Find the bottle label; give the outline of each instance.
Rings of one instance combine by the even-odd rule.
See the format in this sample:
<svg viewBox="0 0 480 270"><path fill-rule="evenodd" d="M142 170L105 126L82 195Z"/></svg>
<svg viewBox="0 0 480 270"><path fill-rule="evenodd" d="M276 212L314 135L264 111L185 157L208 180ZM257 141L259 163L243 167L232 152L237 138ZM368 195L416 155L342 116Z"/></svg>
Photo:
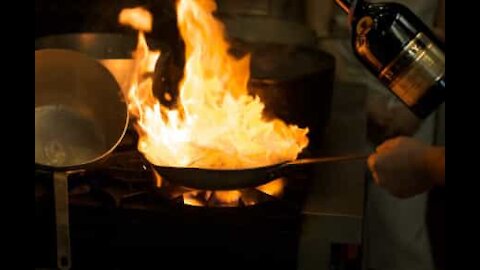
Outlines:
<svg viewBox="0 0 480 270"><path fill-rule="evenodd" d="M415 105L418 101L433 84L443 76L445 72L445 60L444 53L424 34L420 32L404 48L400 54L389 64L383 69L379 76L382 81L401 99L409 106Z"/></svg>

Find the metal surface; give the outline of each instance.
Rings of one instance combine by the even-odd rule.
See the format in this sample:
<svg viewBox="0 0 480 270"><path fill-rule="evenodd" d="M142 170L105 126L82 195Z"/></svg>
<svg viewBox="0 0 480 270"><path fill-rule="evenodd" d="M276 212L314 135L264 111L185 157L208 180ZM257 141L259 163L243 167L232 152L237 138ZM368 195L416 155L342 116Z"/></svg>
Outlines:
<svg viewBox="0 0 480 270"><path fill-rule="evenodd" d="M128 122L127 106L124 101L118 84L110 73L98 62L82 54L73 51L54 49L36 50L35 58L35 161L38 166L63 170L74 169L100 160L110 153L120 141L126 130Z"/></svg>
<svg viewBox="0 0 480 270"><path fill-rule="evenodd" d="M178 184L185 187L200 189L217 190L229 190L259 186L284 175L289 171L305 165L356 160L368 158L368 155L362 154L358 155L351 155L332 157L302 159L263 167L243 169L205 169L197 168L175 167L154 166L155 170L163 177L167 178L171 182Z"/></svg>
<svg viewBox="0 0 480 270"><path fill-rule="evenodd" d="M68 209L68 176L66 172L54 172L54 183L55 205L55 210L56 232L57 254L57 265L59 269L70 269L71 265L70 256L71 258L70 245L69 218Z"/></svg>
<svg viewBox="0 0 480 270"><path fill-rule="evenodd" d="M314 166L314 173L306 200L302 210L303 221L302 230L299 246L299 261L297 269L304 270L329 269L331 261L331 244L339 243L361 244L364 219L364 207L366 196L365 174L368 169L364 161L353 161L346 163L332 163ZM372 150L367 145L366 130L366 110L365 105L367 90L363 85L341 84L337 82L333 92L331 119L327 126L320 151L324 155L335 155L348 151L361 152L368 152Z"/></svg>

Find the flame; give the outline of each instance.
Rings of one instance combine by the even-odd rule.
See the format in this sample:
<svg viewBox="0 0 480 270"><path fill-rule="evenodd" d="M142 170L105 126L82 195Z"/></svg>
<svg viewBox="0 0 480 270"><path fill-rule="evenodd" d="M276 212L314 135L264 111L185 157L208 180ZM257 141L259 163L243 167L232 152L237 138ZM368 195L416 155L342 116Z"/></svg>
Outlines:
<svg viewBox="0 0 480 270"><path fill-rule="evenodd" d="M158 173L156 170L152 170L154 177L156 185L157 188L161 188L163 183L163 179L161 175L159 174Z"/></svg>
<svg viewBox="0 0 480 270"><path fill-rule="evenodd" d="M185 205L196 206L207 206L208 199L209 199L212 193L211 191L192 191L183 194L183 200Z"/></svg>
<svg viewBox="0 0 480 270"><path fill-rule="evenodd" d="M203 202L198 199L194 197L186 196L184 196L184 204L187 205L201 207L207 206Z"/></svg>
<svg viewBox="0 0 480 270"><path fill-rule="evenodd" d="M214 193L215 199L222 203L227 204L238 204L241 196L242 195L240 191L238 190L233 190L231 191L217 191Z"/></svg>
<svg viewBox="0 0 480 270"><path fill-rule="evenodd" d="M210 168L243 168L263 166L294 159L308 145L308 128L303 129L293 125L288 125L279 119L267 120L262 117L264 105L259 98L248 95L248 88L250 57L236 59L228 53L229 45L223 37L224 27L212 14L216 8L214 0L178 0L177 5L178 28L186 44L184 77L179 86L179 97L177 108L169 109L161 104L152 92L152 78L146 75L152 74L160 52L149 50L143 31L148 31L152 28L145 23L151 21L151 16L146 10L139 8L122 10L119 22L139 30L137 48L134 53L135 67L129 91L129 110L137 119L137 129L140 136L138 148L152 164L163 166Z"/></svg>
<svg viewBox="0 0 480 270"><path fill-rule="evenodd" d="M241 195L242 195L241 191L236 190L228 191L211 191L193 190L195 191L190 191L183 194L183 201L185 205L206 207L204 206L223 207L228 207L239 206L240 202Z"/></svg>
<svg viewBox="0 0 480 270"><path fill-rule="evenodd" d="M140 7L134 8L127 8L122 10L119 15L119 23L125 25L131 25L135 29L146 32L150 32L152 28L152 22L153 18L150 12Z"/></svg>
<svg viewBox="0 0 480 270"><path fill-rule="evenodd" d="M263 185L256 188L257 189L271 196L278 197L282 196L285 184L285 179L281 178L275 180Z"/></svg>
<svg viewBox="0 0 480 270"><path fill-rule="evenodd" d="M185 205L205 207L205 206L214 207L240 207L242 202L245 206L252 206L262 202L265 198L262 199L263 196L258 197L259 195L254 193L250 193L249 190L208 191L196 190L183 193L183 202ZM280 198L283 194L286 183L286 179L282 178L278 178L264 185L256 187L257 190L276 198Z"/></svg>

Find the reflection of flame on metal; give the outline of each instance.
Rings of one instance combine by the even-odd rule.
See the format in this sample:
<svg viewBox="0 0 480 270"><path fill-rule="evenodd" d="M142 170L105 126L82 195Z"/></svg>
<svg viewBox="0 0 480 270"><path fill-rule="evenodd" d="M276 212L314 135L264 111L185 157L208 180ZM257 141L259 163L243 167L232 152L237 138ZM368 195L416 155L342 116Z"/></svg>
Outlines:
<svg viewBox="0 0 480 270"><path fill-rule="evenodd" d="M232 207L251 206L265 202L276 198L280 198L283 194L284 187L286 183L285 179L280 178L258 187L239 190L221 191L212 191L190 190L187 191L182 194L183 202L185 205L201 207Z"/></svg>
<svg viewBox="0 0 480 270"><path fill-rule="evenodd" d="M153 172L156 183L156 187L159 188L161 187L163 182L163 178L159 175L155 169L152 170Z"/></svg>
<svg viewBox="0 0 480 270"><path fill-rule="evenodd" d="M210 201L210 205L216 206L227 207L236 207L240 206L241 202L240 200L241 198L242 192L238 190L234 190L232 191L215 191Z"/></svg>
<svg viewBox="0 0 480 270"><path fill-rule="evenodd" d="M283 192L285 184L285 180L284 178L280 178L263 185L256 188L257 189L271 196L277 197L281 197L283 194Z"/></svg>
<svg viewBox="0 0 480 270"><path fill-rule="evenodd" d="M184 193L183 196L183 201L185 205L196 206L207 206L207 202L211 199L212 191L201 191L195 190L193 191Z"/></svg>
<svg viewBox="0 0 480 270"><path fill-rule="evenodd" d="M191 197L187 195L184 195L183 200L184 200L184 204L187 205L201 207L206 206L203 202L194 197Z"/></svg>

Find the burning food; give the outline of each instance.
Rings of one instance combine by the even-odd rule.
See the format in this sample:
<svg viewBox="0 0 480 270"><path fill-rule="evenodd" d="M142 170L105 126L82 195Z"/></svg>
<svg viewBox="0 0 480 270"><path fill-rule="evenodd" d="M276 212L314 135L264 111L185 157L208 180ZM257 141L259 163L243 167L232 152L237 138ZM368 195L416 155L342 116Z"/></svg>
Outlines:
<svg viewBox="0 0 480 270"><path fill-rule="evenodd" d="M121 24L128 25L138 30L138 44L133 56L135 60L135 66L128 95L129 111L137 120L137 130L140 135L138 149L152 164L159 166L221 169L236 169L266 166L296 159L298 155L308 144L308 128L300 128L294 125L288 125L280 119L265 119L262 114L265 106L260 99L249 95L247 85L250 74L250 56L238 59L228 53L229 45L224 38L224 27L212 14L216 8L214 0L178 0L177 5L178 28L185 43L185 63L184 76L179 85L179 94L176 108L171 109L161 104L152 92L153 78L145 75L153 73L156 62L161 55L160 51L150 51L143 34L151 29L151 14L142 8L124 9L118 18Z"/></svg>

